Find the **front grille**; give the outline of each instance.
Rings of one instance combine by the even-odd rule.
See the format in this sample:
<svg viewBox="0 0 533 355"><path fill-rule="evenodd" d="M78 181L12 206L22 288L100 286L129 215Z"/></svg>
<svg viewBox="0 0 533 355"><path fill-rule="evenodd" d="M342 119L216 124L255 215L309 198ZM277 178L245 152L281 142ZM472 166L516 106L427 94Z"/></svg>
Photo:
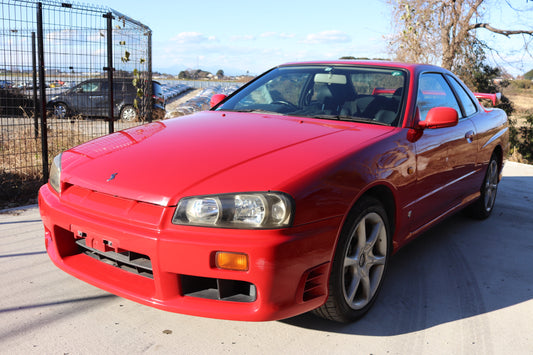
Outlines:
<svg viewBox="0 0 533 355"><path fill-rule="evenodd" d="M244 281L220 279L184 275L180 275L182 293L186 296L225 301L244 302L254 302L256 299L256 289L255 285Z"/></svg>
<svg viewBox="0 0 533 355"><path fill-rule="evenodd" d="M113 251L101 251L87 246L84 238L78 239L74 242L80 247L81 252L89 256L107 264L138 275L153 279L153 274L151 262L148 256L130 251L123 251L118 253Z"/></svg>

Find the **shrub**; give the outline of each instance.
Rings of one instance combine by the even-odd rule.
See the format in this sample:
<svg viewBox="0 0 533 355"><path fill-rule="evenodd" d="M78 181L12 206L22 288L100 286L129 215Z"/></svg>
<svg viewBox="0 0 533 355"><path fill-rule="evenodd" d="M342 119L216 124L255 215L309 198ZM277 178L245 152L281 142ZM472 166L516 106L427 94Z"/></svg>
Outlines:
<svg viewBox="0 0 533 355"><path fill-rule="evenodd" d="M533 163L533 113L529 113L525 118L525 124L519 127L511 126L511 144L522 156L526 160Z"/></svg>

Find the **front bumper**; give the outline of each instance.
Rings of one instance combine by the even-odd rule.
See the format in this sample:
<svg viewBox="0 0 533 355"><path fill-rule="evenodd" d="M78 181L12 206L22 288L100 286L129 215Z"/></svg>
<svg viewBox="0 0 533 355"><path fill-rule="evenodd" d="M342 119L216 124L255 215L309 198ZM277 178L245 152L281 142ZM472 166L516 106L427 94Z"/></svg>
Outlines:
<svg viewBox="0 0 533 355"><path fill-rule="evenodd" d="M341 217L280 230L242 230L177 226L170 223L174 209L114 197L73 186L64 191L61 198L46 184L39 190L39 206L45 229L45 241L48 254L58 267L80 279L117 295L151 306L172 312L223 319L262 321L287 318L319 307L326 301L329 269ZM214 259L217 251L247 253L249 260L249 271L222 270L216 267Z"/></svg>

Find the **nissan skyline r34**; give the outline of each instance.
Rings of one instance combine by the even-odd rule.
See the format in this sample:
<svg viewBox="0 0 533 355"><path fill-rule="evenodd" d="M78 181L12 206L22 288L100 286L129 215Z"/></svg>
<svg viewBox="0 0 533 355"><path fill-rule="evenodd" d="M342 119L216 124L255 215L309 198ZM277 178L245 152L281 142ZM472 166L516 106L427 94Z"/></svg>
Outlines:
<svg viewBox="0 0 533 355"><path fill-rule="evenodd" d="M312 311L323 317L342 322L353 321L369 310L379 293L392 254L443 219L465 208L475 218L488 218L494 207L497 189L508 148L508 120L503 110L483 108L469 89L453 73L435 66L374 61L327 61L284 64L270 70L227 97L215 94L211 110L183 117L148 124L104 136L68 150L54 158L49 182L40 189L39 198L47 251L55 265L78 278L117 295L167 311L214 318L261 321L281 319Z"/></svg>

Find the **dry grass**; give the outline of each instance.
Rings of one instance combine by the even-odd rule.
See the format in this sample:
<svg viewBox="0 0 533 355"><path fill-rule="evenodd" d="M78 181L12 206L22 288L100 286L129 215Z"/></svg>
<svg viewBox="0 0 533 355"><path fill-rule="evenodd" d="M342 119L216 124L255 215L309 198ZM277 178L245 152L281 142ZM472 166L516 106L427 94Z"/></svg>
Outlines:
<svg viewBox="0 0 533 355"><path fill-rule="evenodd" d="M524 93L522 94L515 94L511 96L511 100L512 100L515 106L515 108L519 111L523 111L532 110L533 108L533 91L530 96Z"/></svg>
<svg viewBox="0 0 533 355"><path fill-rule="evenodd" d="M39 136L36 140L33 125L14 125L3 128L0 144L0 155L2 159L0 163L0 209L18 206L30 203L35 203L39 186L47 179L42 174L42 164L41 141ZM48 159L50 164L53 157L60 152L89 140L91 137L79 133L73 134L72 130L57 127L49 129L48 136L49 155Z"/></svg>
<svg viewBox="0 0 533 355"><path fill-rule="evenodd" d="M3 158L0 164L1 171L23 175L33 176L40 172L42 165L42 156L41 151L42 145L40 137L35 138L34 128L30 126L16 126L10 128L8 134L6 135L8 139L3 139L0 143L0 154ZM80 144L89 140L92 137L78 133L72 134L73 132L67 129L55 128L57 129L49 129L48 134L49 158L51 158L60 152Z"/></svg>
<svg viewBox="0 0 533 355"><path fill-rule="evenodd" d="M519 88L513 85L503 90L504 95L508 97L512 101L515 111L512 115L511 118L517 121L517 125L523 125L525 122L523 118L533 113L533 88Z"/></svg>

